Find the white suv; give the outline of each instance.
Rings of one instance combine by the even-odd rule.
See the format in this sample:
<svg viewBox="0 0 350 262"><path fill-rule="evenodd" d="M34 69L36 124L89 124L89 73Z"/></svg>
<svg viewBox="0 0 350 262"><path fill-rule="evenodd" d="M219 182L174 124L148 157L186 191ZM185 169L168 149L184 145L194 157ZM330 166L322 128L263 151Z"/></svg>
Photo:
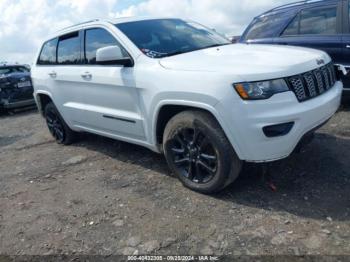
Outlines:
<svg viewBox="0 0 350 262"><path fill-rule="evenodd" d="M74 26L60 31L43 44L32 71L36 102L47 122L49 130L59 143L68 144L72 142L77 132L89 132L140 145L159 153L163 152L171 169L188 188L204 193L217 192L234 181L240 172L243 161L254 162L266 162L284 158L290 155L304 137L331 118L340 105L342 86L329 56L323 52L305 48L238 44L232 44L224 37L209 29L191 21L170 18L124 18L114 21L96 20Z"/></svg>

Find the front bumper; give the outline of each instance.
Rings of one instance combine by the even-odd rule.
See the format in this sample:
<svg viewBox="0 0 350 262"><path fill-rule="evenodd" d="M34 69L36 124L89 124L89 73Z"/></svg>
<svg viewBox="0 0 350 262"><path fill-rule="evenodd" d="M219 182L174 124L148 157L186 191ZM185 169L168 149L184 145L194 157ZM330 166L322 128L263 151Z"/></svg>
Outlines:
<svg viewBox="0 0 350 262"><path fill-rule="evenodd" d="M268 100L256 101L241 101L236 105L228 104L228 99L217 105L217 109L222 117L225 113L225 125L227 129L225 132L232 144L241 160L252 162L268 162L288 157L296 148L303 137L312 130L318 127L330 119L340 106L341 97L343 86L339 80L332 88L325 93L313 99L300 103L293 92L288 92L277 94ZM263 131L264 126L293 122L295 124L288 134L277 137L267 137Z"/></svg>

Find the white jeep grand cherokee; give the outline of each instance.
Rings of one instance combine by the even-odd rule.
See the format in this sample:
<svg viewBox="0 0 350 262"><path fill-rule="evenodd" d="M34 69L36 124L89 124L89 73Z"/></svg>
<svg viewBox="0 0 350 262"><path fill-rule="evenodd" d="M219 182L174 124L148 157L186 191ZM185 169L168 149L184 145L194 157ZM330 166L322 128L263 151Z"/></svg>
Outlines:
<svg viewBox="0 0 350 262"><path fill-rule="evenodd" d="M59 143L68 144L72 142L77 132L85 131L147 147L156 152L163 152L170 167L186 187L204 193L217 192L234 181L240 172L243 161L256 162L268 162L289 156L304 137L331 118L339 107L343 83L338 81L337 74L329 56L324 52L302 48L259 45L233 44L217 33L191 21L158 18L146 19L125 18L114 21L95 20L62 30L43 44L32 71L36 102L46 120L51 133Z"/></svg>

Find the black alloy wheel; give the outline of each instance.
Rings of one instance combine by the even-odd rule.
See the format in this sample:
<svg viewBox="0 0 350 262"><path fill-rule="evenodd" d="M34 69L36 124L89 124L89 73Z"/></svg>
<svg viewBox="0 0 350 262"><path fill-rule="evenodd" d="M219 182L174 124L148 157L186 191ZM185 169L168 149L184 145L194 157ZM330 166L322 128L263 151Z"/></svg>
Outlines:
<svg viewBox="0 0 350 262"><path fill-rule="evenodd" d="M204 184L212 180L215 175L218 168L218 159L217 154L210 140L197 126L193 128L183 128L176 134L170 144L172 157L175 165L181 175L195 183Z"/></svg>
<svg viewBox="0 0 350 262"><path fill-rule="evenodd" d="M46 122L49 130L51 134L59 143L63 143L63 142L65 138L65 133L63 125L59 117L54 110L51 109L46 112Z"/></svg>
<svg viewBox="0 0 350 262"><path fill-rule="evenodd" d="M167 123L163 137L163 148L166 159L170 168L183 184L185 186L195 191L206 194L216 193L232 183L238 176L242 166L242 162L236 154L232 146L216 119L210 114L204 111L195 110L184 111L176 115Z"/></svg>

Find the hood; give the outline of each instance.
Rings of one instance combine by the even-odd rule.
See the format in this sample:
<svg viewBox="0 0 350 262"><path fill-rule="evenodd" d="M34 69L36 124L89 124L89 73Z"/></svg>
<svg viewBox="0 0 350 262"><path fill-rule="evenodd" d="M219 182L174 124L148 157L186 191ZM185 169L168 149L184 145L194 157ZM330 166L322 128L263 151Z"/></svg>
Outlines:
<svg viewBox="0 0 350 262"><path fill-rule="evenodd" d="M321 66L321 60L326 64L330 62L330 57L324 52L312 49L297 47L293 47L269 45L260 45L235 44L214 48L210 48L160 59L159 62L164 68L171 70L194 71L213 72L217 72L239 76L242 81L257 81L285 77L295 75L309 71Z"/></svg>

